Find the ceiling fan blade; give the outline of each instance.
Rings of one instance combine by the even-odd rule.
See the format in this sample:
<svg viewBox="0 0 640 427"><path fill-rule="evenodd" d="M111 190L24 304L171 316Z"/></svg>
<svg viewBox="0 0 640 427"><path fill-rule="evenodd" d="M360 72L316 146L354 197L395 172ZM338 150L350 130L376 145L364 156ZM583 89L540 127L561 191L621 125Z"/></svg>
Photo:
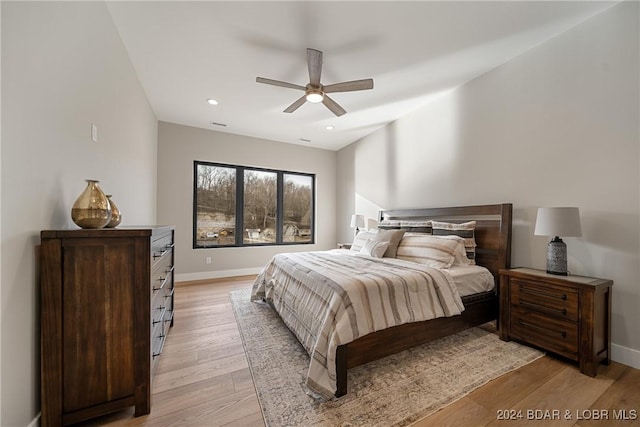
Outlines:
<svg viewBox="0 0 640 427"><path fill-rule="evenodd" d="M301 106L306 102L306 95L304 95L293 103L283 111L286 113L291 113L298 109Z"/></svg>
<svg viewBox="0 0 640 427"><path fill-rule="evenodd" d="M355 91L371 89L373 88L373 79L365 79L361 80L358 80L327 85L323 87L323 91L326 93L344 92L351 91Z"/></svg>
<svg viewBox="0 0 640 427"><path fill-rule="evenodd" d="M322 102L325 106L337 116L339 117L345 114L347 112L341 106L332 99L326 95L325 95Z"/></svg>
<svg viewBox="0 0 640 427"><path fill-rule="evenodd" d="M261 83L266 84L282 87L301 90L305 91L307 89L303 86L302 86L290 83L259 77L257 77L256 80L257 83Z"/></svg>
<svg viewBox="0 0 640 427"><path fill-rule="evenodd" d="M307 59L310 83L313 86L319 87L320 85L322 66L322 52L314 49L308 48L307 51Z"/></svg>

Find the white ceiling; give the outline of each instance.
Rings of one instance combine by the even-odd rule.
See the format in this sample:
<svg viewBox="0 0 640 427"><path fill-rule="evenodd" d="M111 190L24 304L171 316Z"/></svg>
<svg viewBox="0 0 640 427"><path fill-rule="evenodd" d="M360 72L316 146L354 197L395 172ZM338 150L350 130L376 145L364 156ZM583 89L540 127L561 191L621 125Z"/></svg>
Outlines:
<svg viewBox="0 0 640 427"><path fill-rule="evenodd" d="M160 120L224 132L337 150L429 102L430 98L459 86L612 6L617 2L574 1L492 2L479 1L405 2L353 1L284 2L156 1L128 2L108 2L109 9L153 109ZM304 85L309 82L305 56L307 46L324 52L322 83L327 84L373 77L374 90L332 94L332 98L348 111L338 118L321 104L305 104L292 114L281 112L304 93L295 90L255 83L257 76ZM217 98L219 106L206 104L206 98ZM336 127L331 132L324 129L328 124ZM227 124L223 128L210 122Z"/></svg>

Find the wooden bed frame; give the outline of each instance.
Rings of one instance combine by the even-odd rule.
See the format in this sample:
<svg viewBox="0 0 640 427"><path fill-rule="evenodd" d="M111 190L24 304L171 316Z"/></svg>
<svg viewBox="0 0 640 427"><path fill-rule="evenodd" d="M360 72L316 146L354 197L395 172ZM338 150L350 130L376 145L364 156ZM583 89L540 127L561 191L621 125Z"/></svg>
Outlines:
<svg viewBox="0 0 640 427"><path fill-rule="evenodd" d="M510 267L512 216L512 203L460 207L395 210L380 211L379 220L431 220L459 223L474 220L476 221L475 237L477 245L476 250L476 264L486 267L493 275L496 283L495 290L462 298L465 308L461 315L405 324L368 334L352 342L337 347L336 360L337 386L336 398L347 394L347 370L354 367L397 353L412 347L480 325L489 321L498 319L498 269Z"/></svg>

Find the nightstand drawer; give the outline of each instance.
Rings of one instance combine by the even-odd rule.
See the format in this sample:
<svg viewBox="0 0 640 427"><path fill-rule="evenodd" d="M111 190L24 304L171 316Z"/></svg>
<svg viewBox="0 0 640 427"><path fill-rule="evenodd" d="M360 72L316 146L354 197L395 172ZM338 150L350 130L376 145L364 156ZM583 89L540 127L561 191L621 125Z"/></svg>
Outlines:
<svg viewBox="0 0 640 427"><path fill-rule="evenodd" d="M578 321L578 293L575 289L565 288L557 286L547 286L540 282L531 282L524 280L512 279L510 284L511 286L511 304L515 305L521 308L572 321Z"/></svg>
<svg viewBox="0 0 640 427"><path fill-rule="evenodd" d="M533 311L518 307L511 306L511 323L510 327L512 337L517 338L565 356L574 360L578 360L578 326L576 323L565 321Z"/></svg>

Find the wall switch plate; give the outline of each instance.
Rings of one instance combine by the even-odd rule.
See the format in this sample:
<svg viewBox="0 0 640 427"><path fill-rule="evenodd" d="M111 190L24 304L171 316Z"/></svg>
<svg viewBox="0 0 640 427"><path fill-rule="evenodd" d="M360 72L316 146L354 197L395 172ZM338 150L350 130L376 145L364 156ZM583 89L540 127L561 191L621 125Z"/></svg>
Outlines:
<svg viewBox="0 0 640 427"><path fill-rule="evenodd" d="M211 264L212 259L210 258L212 257L208 256L205 258L206 264Z"/></svg>
<svg viewBox="0 0 640 427"><path fill-rule="evenodd" d="M97 142L98 138L97 131L97 127L96 125L92 123L91 126L91 140L95 143Z"/></svg>

